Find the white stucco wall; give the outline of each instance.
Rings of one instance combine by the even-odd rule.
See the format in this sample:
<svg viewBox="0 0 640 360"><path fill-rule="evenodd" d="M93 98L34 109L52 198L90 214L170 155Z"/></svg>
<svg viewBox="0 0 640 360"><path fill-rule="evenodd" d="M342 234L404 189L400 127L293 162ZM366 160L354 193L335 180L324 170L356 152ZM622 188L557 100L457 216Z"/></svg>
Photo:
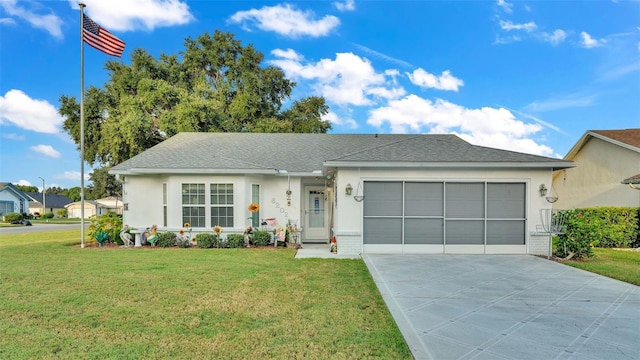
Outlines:
<svg viewBox="0 0 640 360"><path fill-rule="evenodd" d="M577 167L564 170L555 174L553 182L554 189L558 195L558 201L554 204L554 208L563 209L603 206L640 207L640 192L620 183L624 179L636 174L640 173L640 153L622 147L600 139L592 137L580 150L572 160L576 163Z"/></svg>
<svg viewBox="0 0 640 360"><path fill-rule="evenodd" d="M337 191L338 197L334 227L338 243L338 252L342 254L356 255L363 252L362 232L363 202L358 202L353 199L360 185L359 195L363 195L363 181L383 180L398 181L406 180L417 181L459 181L526 182L528 191L526 201L528 208L527 210L526 253L537 254L547 254L549 245L545 245L539 240L532 241L531 234L537 232L537 226L541 225L540 209L551 209L551 204L547 202L545 198L540 196L538 189L540 184L544 184L547 188L551 187L552 172L548 169L536 170L438 170L403 170L393 169L381 170L340 168L337 177ZM345 189L348 183L353 187L352 195L345 195ZM390 251L403 252L402 248L390 249Z"/></svg>
<svg viewBox="0 0 640 360"><path fill-rule="evenodd" d="M288 220L295 221L300 221L301 198L300 197L301 179L297 177L266 175L213 175L133 176L128 174L124 181L123 201L127 208L123 213L123 222L133 228L145 228L155 224L162 230L177 231L183 227L182 214L182 184L188 183L205 184L205 214L206 227L193 228L194 233L203 232L211 232L211 228L217 224L210 224L210 199L209 184L216 183L234 184L234 228L225 228L223 234L230 233L242 233L245 227L251 224L251 214L247 209L251 201L253 184L260 184L260 219L276 218L279 225L286 225ZM167 183L167 226L163 225L163 186ZM290 204L287 203L287 196L286 191L290 187L292 191Z"/></svg>

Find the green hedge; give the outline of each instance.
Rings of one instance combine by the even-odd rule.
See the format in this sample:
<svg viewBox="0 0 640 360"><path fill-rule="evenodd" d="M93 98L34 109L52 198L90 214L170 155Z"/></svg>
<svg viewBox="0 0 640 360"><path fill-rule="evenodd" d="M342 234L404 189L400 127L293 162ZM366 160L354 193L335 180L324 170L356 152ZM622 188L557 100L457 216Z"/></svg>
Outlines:
<svg viewBox="0 0 640 360"><path fill-rule="evenodd" d="M6 213L3 218L4 220L4 222L6 222L10 223L14 221L19 221L23 219L23 217L20 213L10 212L8 213Z"/></svg>
<svg viewBox="0 0 640 360"><path fill-rule="evenodd" d="M271 240L271 233L267 231L261 230L255 230L254 233L253 244L257 246L266 246L270 244Z"/></svg>
<svg viewBox="0 0 640 360"><path fill-rule="evenodd" d="M208 233L200 233L195 236L197 246L200 248L212 248L214 244L216 241L215 235Z"/></svg>
<svg viewBox="0 0 640 360"><path fill-rule="evenodd" d="M171 247L176 245L176 241L177 235L173 232L163 232L158 234L158 240L157 245L160 247Z"/></svg>
<svg viewBox="0 0 640 360"><path fill-rule="evenodd" d="M637 244L639 235L639 208L619 207L597 207L593 208L584 208L564 211L566 229L565 234L558 236L555 240L555 255L564 257L573 252L576 258L593 256L593 247L618 248L627 248Z"/></svg>
<svg viewBox="0 0 640 360"><path fill-rule="evenodd" d="M242 234L228 234L226 238L226 243L229 248L240 248L244 247L245 242L244 239L244 235Z"/></svg>

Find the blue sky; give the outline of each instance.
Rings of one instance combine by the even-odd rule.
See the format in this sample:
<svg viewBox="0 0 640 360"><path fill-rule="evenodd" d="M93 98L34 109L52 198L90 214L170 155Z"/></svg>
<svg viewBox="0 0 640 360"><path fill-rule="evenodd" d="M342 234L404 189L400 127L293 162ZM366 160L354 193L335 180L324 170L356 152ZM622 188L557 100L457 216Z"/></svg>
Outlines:
<svg viewBox="0 0 640 360"><path fill-rule="evenodd" d="M264 65L277 64L297 85L291 99L315 95L325 96L331 112L325 118L333 123L332 133L455 133L473 144L562 158L586 130L640 128L640 1L356 1L352 0L291 2L142 0L85 0L85 14L127 43L121 62L129 63L133 48L143 48L157 57L160 53L177 54L183 50L184 39L219 30L232 33L245 45L252 44L265 55ZM0 180L42 187L42 177L48 186L74 187L80 185L80 157L75 143L61 130L63 120L57 113L60 95L80 96L80 56L79 13L77 1L0 0ZM85 45L85 86L102 86L109 79L103 64L112 58ZM92 170L85 166L85 177Z"/></svg>

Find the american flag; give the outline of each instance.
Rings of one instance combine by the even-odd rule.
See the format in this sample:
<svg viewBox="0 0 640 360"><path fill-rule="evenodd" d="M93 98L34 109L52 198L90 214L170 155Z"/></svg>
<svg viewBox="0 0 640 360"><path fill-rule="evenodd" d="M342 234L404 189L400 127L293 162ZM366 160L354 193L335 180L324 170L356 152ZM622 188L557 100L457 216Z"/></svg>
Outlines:
<svg viewBox="0 0 640 360"><path fill-rule="evenodd" d="M89 16L83 15L83 41L98 50L112 56L121 57L125 47L125 43L100 26L88 17Z"/></svg>

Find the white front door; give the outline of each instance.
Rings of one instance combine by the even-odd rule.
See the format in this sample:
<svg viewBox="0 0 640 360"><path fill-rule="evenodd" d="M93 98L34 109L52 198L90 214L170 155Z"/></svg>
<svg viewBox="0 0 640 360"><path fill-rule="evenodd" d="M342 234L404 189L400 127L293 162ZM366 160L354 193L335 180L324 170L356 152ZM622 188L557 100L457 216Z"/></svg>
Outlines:
<svg viewBox="0 0 640 360"><path fill-rule="evenodd" d="M309 242L320 242L327 243L329 240L329 223L328 212L326 208L326 203L327 203L325 191L324 187L305 187L305 212L304 237L304 241Z"/></svg>

